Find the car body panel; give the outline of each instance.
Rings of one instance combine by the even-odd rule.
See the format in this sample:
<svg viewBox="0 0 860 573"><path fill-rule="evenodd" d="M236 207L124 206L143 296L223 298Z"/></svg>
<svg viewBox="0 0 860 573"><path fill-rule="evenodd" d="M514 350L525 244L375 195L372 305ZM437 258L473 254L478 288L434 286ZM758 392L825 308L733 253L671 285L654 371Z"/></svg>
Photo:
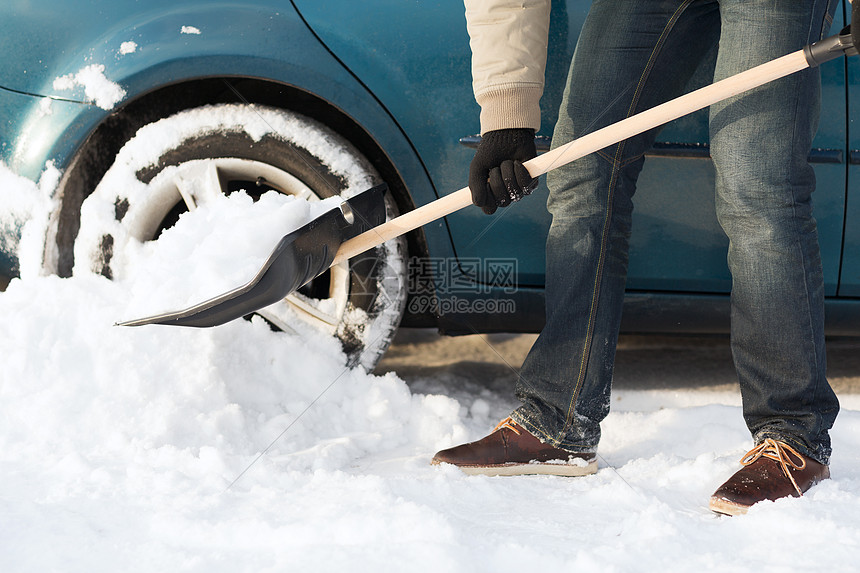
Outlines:
<svg viewBox="0 0 860 573"><path fill-rule="evenodd" d="M69 39L65 33L51 46L59 55L52 58L42 54L44 47L37 52L39 65L35 72L27 73L25 82L6 65L0 68L0 85L25 92L84 101L88 99L80 86L71 91L55 89L56 80L94 64L105 67L104 76L127 91L119 106L157 87L204 77L259 77L299 86L313 93L326 93L333 104L343 109L356 108L355 114L366 113L368 95L358 82L318 43L287 2L231 3L168 2L160 0L142 4L140 11L129 11L123 3L99 3L98 18L82 19L91 24ZM89 104L78 112L79 129L65 138L47 137L58 144L42 153L65 165L74 145L62 146L62 140L81 142L81 130L90 129L109 114ZM18 149L30 141L19 137L13 152L5 151L3 156L12 166L25 173L32 167L25 157L39 155L36 151ZM39 20L41 15L51 13L49 0L25 2L30 20ZM9 34L19 27L27 28L27 18L24 23L9 19L0 28L0 33ZM66 2L63 7L71 11L92 11L91 2ZM133 53L119 54L121 44L134 41L138 45ZM200 34L181 33L182 26L193 26ZM359 117L363 124L373 122L369 118ZM23 126L21 133L32 130ZM10 42L19 40L11 34Z"/></svg>

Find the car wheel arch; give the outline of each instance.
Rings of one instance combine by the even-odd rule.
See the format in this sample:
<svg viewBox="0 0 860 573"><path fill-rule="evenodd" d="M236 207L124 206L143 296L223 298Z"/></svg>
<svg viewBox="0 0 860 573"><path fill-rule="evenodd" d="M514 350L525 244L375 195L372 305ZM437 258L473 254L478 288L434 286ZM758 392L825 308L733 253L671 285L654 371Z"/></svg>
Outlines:
<svg viewBox="0 0 860 573"><path fill-rule="evenodd" d="M401 213L414 209L415 205L405 182L390 157L377 141L357 122L346 113L318 96L296 87L268 80L233 77L210 77L173 84L149 91L125 102L96 126L80 146L65 169L56 193L59 204L54 217L51 236L47 238L45 264L47 270L64 277L71 276L74 260L73 251L59 246L73 244L79 228L80 206L111 165L117 152L144 125L187 109L214 103L244 103L270 106L301 114L321 123L351 143L365 156L386 182ZM410 256L426 256L428 248L421 229L409 234L407 241Z"/></svg>

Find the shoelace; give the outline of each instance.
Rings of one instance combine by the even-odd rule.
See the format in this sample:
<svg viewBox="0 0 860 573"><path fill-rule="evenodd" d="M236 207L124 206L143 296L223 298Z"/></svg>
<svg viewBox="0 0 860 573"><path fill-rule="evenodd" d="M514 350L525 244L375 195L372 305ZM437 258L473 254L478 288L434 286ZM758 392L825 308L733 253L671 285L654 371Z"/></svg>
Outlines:
<svg viewBox="0 0 860 573"><path fill-rule="evenodd" d="M739 461L742 465L746 466L751 464L761 457L765 457L778 462L786 476L788 477L798 494L802 496L802 493L791 473L791 468L798 470L804 469L806 465L806 461L798 452L788 445L782 442L769 438L745 454L745 456ZM792 459L792 454L799 462L799 464Z"/></svg>
<svg viewBox="0 0 860 573"><path fill-rule="evenodd" d="M498 423L493 432L497 431L501 429L505 428L509 429L518 435L522 434L520 430L517 426L517 424L511 417L507 417L507 418Z"/></svg>

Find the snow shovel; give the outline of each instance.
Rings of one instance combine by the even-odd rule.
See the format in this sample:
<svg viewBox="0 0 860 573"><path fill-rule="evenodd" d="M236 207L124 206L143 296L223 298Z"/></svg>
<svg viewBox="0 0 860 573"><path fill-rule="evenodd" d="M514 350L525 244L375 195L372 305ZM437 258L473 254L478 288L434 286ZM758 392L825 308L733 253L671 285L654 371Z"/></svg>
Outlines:
<svg viewBox="0 0 860 573"><path fill-rule="evenodd" d="M200 327L213 327L241 317L275 303L326 271L330 266L338 264L394 238L470 205L471 195L468 186L462 189L384 223L383 188L375 187L356 196L297 230L283 237L258 274L245 285L187 309L119 323L122 327L155 324ZM852 33L852 28L860 37L860 9L852 11L852 24L839 33L784 56L687 94L589 134L528 161L524 165L534 178L589 154L713 104L796 72L814 67L843 55L857 55L860 42Z"/></svg>

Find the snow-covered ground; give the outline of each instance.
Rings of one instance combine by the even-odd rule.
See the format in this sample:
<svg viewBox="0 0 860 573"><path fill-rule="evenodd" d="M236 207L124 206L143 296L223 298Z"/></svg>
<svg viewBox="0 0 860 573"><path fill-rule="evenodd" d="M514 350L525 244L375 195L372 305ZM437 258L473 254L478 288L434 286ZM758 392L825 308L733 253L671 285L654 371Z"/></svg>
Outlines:
<svg viewBox="0 0 860 573"><path fill-rule="evenodd" d="M200 264L229 262L231 252L254 270L273 244L254 255L240 238L279 223L273 213L297 216L300 203L277 197L255 204L237 194L190 213L155 243L128 249L124 258L134 270L115 282L83 271L68 279L40 275L38 239L50 207L51 170L41 188L0 166L0 206L28 225L21 247L22 273L0 296L0 349L0 569L5 572L94 571L526 571L855 570L860 556L860 395L846 392L833 435L832 479L800 498L760 504L744 517L719 518L707 510L708 495L738 467L737 460L751 445L732 384L655 384L654 363L640 373L649 383L636 387L637 369L626 367L605 426L598 474L582 478L529 477L509 478L467 477L454 468L428 465L435 450L483 436L513 405L510 381L522 357L504 348L513 338L473 336L434 355L436 339L424 332L404 336L378 370L403 367L403 373L375 374L348 368L338 344L324 336L302 338L272 331L263 321L236 321L214 329L113 326L116 321L173 308L177 301L199 300ZM208 236L200 245L198 225L233 228L236 236ZM706 344L685 367L691 378L710 352Z"/></svg>

